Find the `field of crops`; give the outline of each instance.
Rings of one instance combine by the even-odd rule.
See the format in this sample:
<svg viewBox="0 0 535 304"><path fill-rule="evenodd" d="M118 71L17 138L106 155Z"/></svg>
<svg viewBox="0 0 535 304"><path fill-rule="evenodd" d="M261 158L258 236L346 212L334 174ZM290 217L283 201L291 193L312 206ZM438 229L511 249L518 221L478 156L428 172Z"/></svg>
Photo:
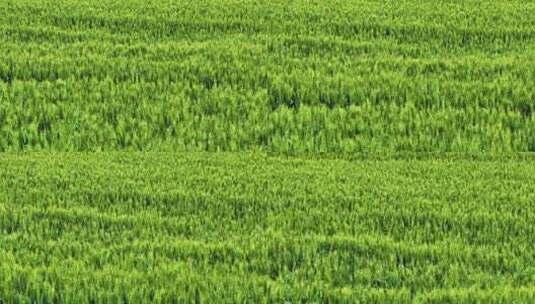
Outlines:
<svg viewBox="0 0 535 304"><path fill-rule="evenodd" d="M0 210L0 294L7 302L74 303L123 303L188 301L241 303L284 302L400 302L485 302L496 300L505 303L535 301L535 225L535 163L528 160L494 161L427 160L413 161L361 161L284 159L242 154L207 153L165 154L108 153L104 154L41 154L4 156L0 162L0 196L5 200Z"/></svg>
<svg viewBox="0 0 535 304"><path fill-rule="evenodd" d="M535 8L535 1L443 0L0 0L0 303L535 303Z"/></svg>
<svg viewBox="0 0 535 304"><path fill-rule="evenodd" d="M404 151L480 152L535 151L535 1L364 1L360 0L318 1L158 0L59 0L5 0L0 2L0 151L47 149L66 151L88 151L126 149L155 151L229 151L258 150L291 154L330 153L341 154Z"/></svg>

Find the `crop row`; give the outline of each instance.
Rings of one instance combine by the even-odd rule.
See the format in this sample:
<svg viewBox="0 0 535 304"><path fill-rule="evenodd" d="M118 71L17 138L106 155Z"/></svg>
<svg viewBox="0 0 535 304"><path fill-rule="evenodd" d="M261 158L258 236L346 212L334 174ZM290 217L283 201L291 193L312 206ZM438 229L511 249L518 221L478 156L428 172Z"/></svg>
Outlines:
<svg viewBox="0 0 535 304"><path fill-rule="evenodd" d="M505 46L531 41L535 38L532 30L534 23L530 17L535 10L535 6L530 2L512 1L497 3L489 1L465 3L454 3L430 1L402 1L387 3L364 1L341 1L335 6L317 1L295 1L291 3L283 1L199 1L193 5L186 1L162 1L151 3L132 0L118 2L106 1L99 3L68 1L48 1L38 2L31 0L14 3L4 3L3 7L7 13L0 20L7 22L17 21L19 25L42 26L52 26L64 29L76 29L108 32L145 39L171 39L200 36L214 36L238 33L255 35L265 33L273 34L286 33L315 35L324 33L356 39L374 39L384 37L391 39L418 43L432 41L444 47L453 49L482 44Z"/></svg>
<svg viewBox="0 0 535 304"><path fill-rule="evenodd" d="M269 93L265 90L255 92L216 86L208 91L200 86L168 85L146 82L137 83L71 79L51 82L16 81L9 85L0 85L0 99L7 102L0 103L0 149L4 151L43 149L74 151L111 150L115 149L221 151L261 150L294 154L323 152L348 154L358 152L376 153L400 151L425 152L433 151L450 152L501 152L534 151L535 120L530 105L513 105L494 108L475 104L458 107L448 104L427 106L416 104L412 101L396 103L379 103L367 100L345 106L330 107L325 105L278 106L274 109Z"/></svg>

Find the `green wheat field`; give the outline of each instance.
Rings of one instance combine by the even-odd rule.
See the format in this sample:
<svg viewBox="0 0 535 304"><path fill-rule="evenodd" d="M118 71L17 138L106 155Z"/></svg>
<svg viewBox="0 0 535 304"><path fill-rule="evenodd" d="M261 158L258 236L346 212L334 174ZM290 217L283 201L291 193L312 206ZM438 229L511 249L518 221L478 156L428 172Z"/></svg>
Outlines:
<svg viewBox="0 0 535 304"><path fill-rule="evenodd" d="M0 0L0 303L100 303L535 303L535 0L396 0Z"/></svg>

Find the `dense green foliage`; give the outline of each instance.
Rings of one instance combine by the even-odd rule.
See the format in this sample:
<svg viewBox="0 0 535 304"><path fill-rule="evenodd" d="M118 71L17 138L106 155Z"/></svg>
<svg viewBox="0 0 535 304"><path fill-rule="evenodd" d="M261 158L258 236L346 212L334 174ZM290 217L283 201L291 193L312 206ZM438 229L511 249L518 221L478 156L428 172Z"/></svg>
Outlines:
<svg viewBox="0 0 535 304"><path fill-rule="evenodd" d="M165 154L52 154L4 155L0 160L0 296L6 302L68 303L122 303L190 301L263 303L344 301L370 303L374 302L531 303L535 300L535 211L535 164L531 161L450 161L446 159L415 161L360 161L285 159L243 154Z"/></svg>
<svg viewBox="0 0 535 304"><path fill-rule="evenodd" d="M220 151L261 150L289 154L411 151L492 152L535 151L535 4L531 1L437 1L433 0L377 1L350 0L338 1L271 0L267 1L94 0L8 0L0 2L0 151L34 150L87 151L101 150Z"/></svg>
<svg viewBox="0 0 535 304"><path fill-rule="evenodd" d="M336 0L0 0L0 289L0 304L9 303L365 303L535 303L535 153L535 73L535 2L515 0Z"/></svg>

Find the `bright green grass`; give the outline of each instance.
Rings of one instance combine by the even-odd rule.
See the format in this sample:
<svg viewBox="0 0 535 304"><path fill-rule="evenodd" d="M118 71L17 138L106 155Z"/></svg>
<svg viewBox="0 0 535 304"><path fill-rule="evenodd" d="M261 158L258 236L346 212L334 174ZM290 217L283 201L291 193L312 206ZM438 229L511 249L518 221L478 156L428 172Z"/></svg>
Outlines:
<svg viewBox="0 0 535 304"><path fill-rule="evenodd" d="M128 150L170 151L233 151L256 150L301 155L321 152L337 154L411 152L535 152L535 1L370 1L356 0L334 1L208 1L68 0L52 1L18 0L0 2L0 152L39 149L63 151Z"/></svg>
<svg viewBox="0 0 535 304"><path fill-rule="evenodd" d="M535 288L535 132L535 1L526 1L435 1L177 0L0 0L0 153L0 161L0 303L356 303L535 303Z"/></svg>
<svg viewBox="0 0 535 304"><path fill-rule="evenodd" d="M114 154L38 154L4 155L0 157L0 297L7 303L123 303L192 301L215 302L339 302L464 302L468 303L513 302L532 303L535 299L535 248L535 205L535 164L528 160L490 161L435 160L363 161L286 159L247 154L152 154L118 153Z"/></svg>

